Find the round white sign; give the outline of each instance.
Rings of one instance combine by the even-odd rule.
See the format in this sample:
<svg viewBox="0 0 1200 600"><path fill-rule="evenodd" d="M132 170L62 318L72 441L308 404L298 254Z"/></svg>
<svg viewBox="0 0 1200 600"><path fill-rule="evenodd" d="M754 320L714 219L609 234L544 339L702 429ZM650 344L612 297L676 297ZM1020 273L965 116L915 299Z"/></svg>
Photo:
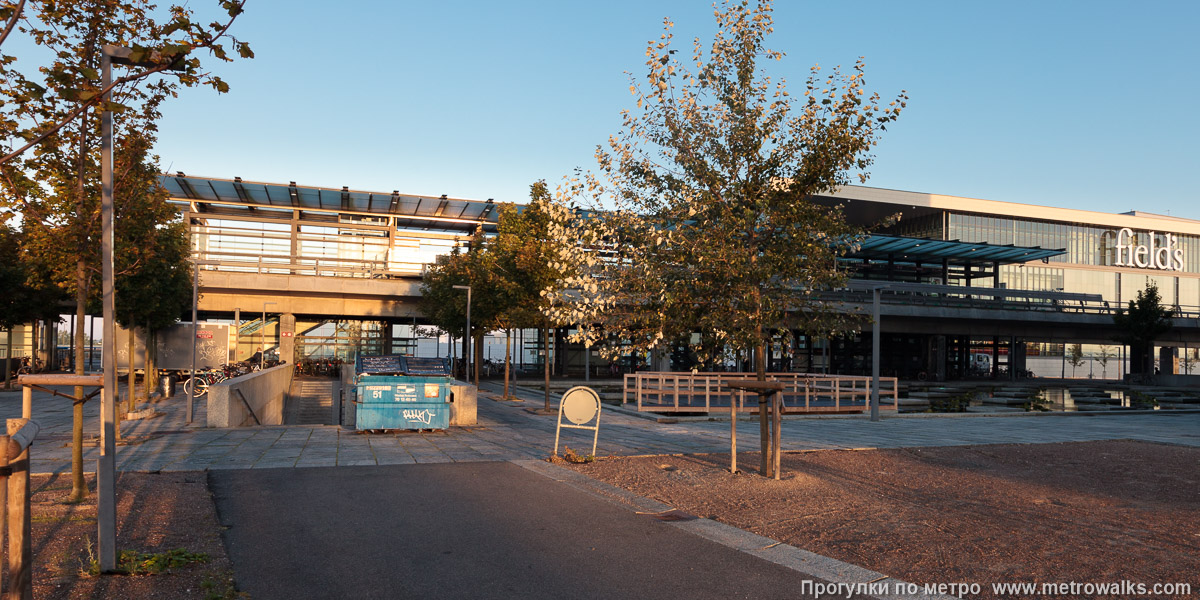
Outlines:
<svg viewBox="0 0 1200 600"><path fill-rule="evenodd" d="M563 416L576 425L581 425L589 422L596 416L600 409L600 400L598 394L593 390L584 386L578 386L568 390L562 398L561 409Z"/></svg>

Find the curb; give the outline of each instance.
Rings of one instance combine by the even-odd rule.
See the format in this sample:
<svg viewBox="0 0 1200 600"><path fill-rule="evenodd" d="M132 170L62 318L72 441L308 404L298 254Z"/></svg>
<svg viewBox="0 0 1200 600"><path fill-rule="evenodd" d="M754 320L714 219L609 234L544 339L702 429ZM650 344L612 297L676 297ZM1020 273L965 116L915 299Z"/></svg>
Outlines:
<svg viewBox="0 0 1200 600"><path fill-rule="evenodd" d="M878 584L886 580L893 586L910 584L868 569L801 549L706 518L698 518L694 520L665 522L697 536L787 568L801 575L821 579L832 583L853 586L857 585ZM541 460L511 460L513 464L570 486L598 498L623 507L636 509L640 512L657 513L669 511L672 507L600 481L595 480L574 471ZM864 597L881 600L923 599L934 600L959 600L952 595L906 594L860 595Z"/></svg>

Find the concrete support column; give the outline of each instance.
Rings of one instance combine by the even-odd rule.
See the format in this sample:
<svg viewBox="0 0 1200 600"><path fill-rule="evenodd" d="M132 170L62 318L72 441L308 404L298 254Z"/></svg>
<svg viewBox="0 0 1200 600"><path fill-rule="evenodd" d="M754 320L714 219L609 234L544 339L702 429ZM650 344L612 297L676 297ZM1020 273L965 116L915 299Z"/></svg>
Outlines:
<svg viewBox="0 0 1200 600"><path fill-rule="evenodd" d="M1175 368L1177 353L1177 348L1164 346L1159 348L1159 373L1166 375L1177 374L1177 369Z"/></svg>
<svg viewBox="0 0 1200 600"><path fill-rule="evenodd" d="M295 331L296 320L294 314L290 313L284 313L280 315L279 326L279 354L280 360L291 364L295 364Z"/></svg>
<svg viewBox="0 0 1200 600"><path fill-rule="evenodd" d="M393 348L393 323L388 320L380 321L382 342L382 355L390 355L394 353Z"/></svg>
<svg viewBox="0 0 1200 600"><path fill-rule="evenodd" d="M1013 336L1009 336L1008 340L1009 348L1008 356L1009 380L1016 380L1019 374L1026 370L1025 349L1024 342L1018 343L1017 338Z"/></svg>
<svg viewBox="0 0 1200 600"><path fill-rule="evenodd" d="M993 336L992 341L992 354L991 377L993 379L998 379L1000 366L999 362L1000 356L1000 336Z"/></svg>
<svg viewBox="0 0 1200 600"><path fill-rule="evenodd" d="M234 322L232 336L232 344L229 356L230 362L238 362L240 360L240 343L241 315L240 308L234 308Z"/></svg>

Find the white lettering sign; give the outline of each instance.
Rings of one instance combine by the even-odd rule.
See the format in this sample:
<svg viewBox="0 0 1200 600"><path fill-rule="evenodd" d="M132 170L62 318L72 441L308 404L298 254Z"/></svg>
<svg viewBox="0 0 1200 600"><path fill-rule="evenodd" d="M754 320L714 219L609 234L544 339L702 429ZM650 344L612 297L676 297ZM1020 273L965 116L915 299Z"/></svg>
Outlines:
<svg viewBox="0 0 1200 600"><path fill-rule="evenodd" d="M1115 234L1116 240L1115 266L1122 266L1175 271L1185 270L1184 251L1179 247L1177 235L1168 233L1162 234L1161 239L1164 243L1160 246L1160 235L1155 231L1148 232L1149 245L1138 244L1138 236L1131 228L1123 228Z"/></svg>
<svg viewBox="0 0 1200 600"><path fill-rule="evenodd" d="M423 410L406 410L402 410L402 414L405 419L411 421L417 421L427 425L431 423L434 415L432 411L427 409Z"/></svg>

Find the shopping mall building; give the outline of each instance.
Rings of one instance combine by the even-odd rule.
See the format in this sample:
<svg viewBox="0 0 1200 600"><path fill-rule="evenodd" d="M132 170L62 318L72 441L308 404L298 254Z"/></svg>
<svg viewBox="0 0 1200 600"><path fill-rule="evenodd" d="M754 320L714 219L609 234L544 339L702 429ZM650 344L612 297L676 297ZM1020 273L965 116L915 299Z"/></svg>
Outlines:
<svg viewBox="0 0 1200 600"><path fill-rule="evenodd" d="M1033 373L1041 376L1120 377L1127 368L1111 314L1152 283L1175 313L1173 330L1158 341L1157 366L1165 373L1189 371L1200 342L1200 221L1138 212L1114 214L852 186L815 201L843 205L848 219L866 226L898 214L895 225L877 232L842 262L854 274L852 285L829 296L848 310L869 310L872 288L882 288L883 372L904 378L953 379L973 377L1004 378ZM238 359L250 354L261 344L277 347L284 359L396 352L445 355L450 351L448 340L427 337L418 305L421 270L479 226L494 233L499 211L495 202L388 193L176 175L163 175L162 182L190 225L200 269L200 319L237 321ZM849 374L867 371L870 335L814 340L797 334L775 350L776 368ZM549 351L559 373L605 368L594 356L566 343L561 331ZM1066 364L1064 349L1082 343L1089 361L1086 372ZM542 354L534 336L518 337L521 361L536 362Z"/></svg>

